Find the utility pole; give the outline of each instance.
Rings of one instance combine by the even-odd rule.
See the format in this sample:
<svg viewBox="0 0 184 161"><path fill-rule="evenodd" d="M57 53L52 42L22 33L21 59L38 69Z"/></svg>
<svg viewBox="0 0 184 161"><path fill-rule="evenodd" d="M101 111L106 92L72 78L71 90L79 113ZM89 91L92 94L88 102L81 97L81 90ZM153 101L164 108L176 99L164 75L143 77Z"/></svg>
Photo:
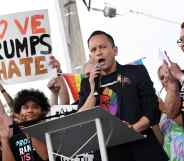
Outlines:
<svg viewBox="0 0 184 161"><path fill-rule="evenodd" d="M76 0L57 0L57 4L59 5L59 13L63 24L59 27L64 27L64 34L65 38L64 39L66 42L67 53L65 53L69 55L66 55L68 64L70 67L71 72L81 72L81 64L83 64L86 62L86 58L85 54L84 49L81 32L78 14L76 3Z"/></svg>

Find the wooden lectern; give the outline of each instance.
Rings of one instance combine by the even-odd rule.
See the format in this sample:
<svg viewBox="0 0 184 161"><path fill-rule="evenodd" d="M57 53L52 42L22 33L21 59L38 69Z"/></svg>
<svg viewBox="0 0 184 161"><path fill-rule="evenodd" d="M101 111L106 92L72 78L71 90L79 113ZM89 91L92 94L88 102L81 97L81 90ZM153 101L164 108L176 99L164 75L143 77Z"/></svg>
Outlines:
<svg viewBox="0 0 184 161"><path fill-rule="evenodd" d="M72 160L73 160L76 155L100 149L100 153L101 155L102 161L108 161L107 153L105 148L134 141L145 138L141 134L137 133L132 129L128 128L121 120L100 108L94 108L87 111L76 113L59 118L54 120L50 120L43 122L24 128L25 131L31 135L46 142L48 150L49 158L50 161L54 161L54 156L56 153L61 155L66 156Z"/></svg>

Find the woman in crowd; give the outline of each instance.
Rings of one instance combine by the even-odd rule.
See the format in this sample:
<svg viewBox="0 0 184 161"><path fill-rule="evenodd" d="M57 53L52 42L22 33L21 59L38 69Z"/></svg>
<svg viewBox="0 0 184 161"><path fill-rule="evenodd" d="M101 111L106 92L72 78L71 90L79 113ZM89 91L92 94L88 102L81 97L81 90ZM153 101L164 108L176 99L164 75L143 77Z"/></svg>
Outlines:
<svg viewBox="0 0 184 161"><path fill-rule="evenodd" d="M161 111L163 112L162 117L160 123L160 128L164 138L163 141L163 146L170 159L170 161L184 161L184 116L182 110L183 100L180 96L180 90L181 86L179 82L173 77L167 64L162 64L158 70L158 72L159 78L166 92L166 96L163 102L160 98L160 104L159 106Z"/></svg>

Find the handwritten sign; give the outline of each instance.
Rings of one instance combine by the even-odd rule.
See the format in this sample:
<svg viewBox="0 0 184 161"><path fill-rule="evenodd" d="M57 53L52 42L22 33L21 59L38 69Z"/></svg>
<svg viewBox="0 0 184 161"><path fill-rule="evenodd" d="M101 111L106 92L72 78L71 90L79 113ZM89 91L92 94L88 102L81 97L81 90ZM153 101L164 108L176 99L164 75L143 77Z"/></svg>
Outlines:
<svg viewBox="0 0 184 161"><path fill-rule="evenodd" d="M51 40L49 28L48 10L38 10L36 11L32 11L19 13L0 16L0 82L8 84L13 83L17 83L21 82L30 81L47 78L54 74L53 70L48 66L48 61L52 51Z"/></svg>

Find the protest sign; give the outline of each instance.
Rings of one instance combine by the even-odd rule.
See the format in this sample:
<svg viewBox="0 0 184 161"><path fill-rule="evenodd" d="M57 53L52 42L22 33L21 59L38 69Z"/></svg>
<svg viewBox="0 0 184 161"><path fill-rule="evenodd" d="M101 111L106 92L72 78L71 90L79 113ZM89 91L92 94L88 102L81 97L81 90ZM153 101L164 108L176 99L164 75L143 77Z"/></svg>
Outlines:
<svg viewBox="0 0 184 161"><path fill-rule="evenodd" d="M2 83L9 84L30 81L47 78L54 74L54 73L50 66L49 68L48 61L52 51L51 40L49 26L48 10L37 10L35 11L24 12L0 16L0 80Z"/></svg>

